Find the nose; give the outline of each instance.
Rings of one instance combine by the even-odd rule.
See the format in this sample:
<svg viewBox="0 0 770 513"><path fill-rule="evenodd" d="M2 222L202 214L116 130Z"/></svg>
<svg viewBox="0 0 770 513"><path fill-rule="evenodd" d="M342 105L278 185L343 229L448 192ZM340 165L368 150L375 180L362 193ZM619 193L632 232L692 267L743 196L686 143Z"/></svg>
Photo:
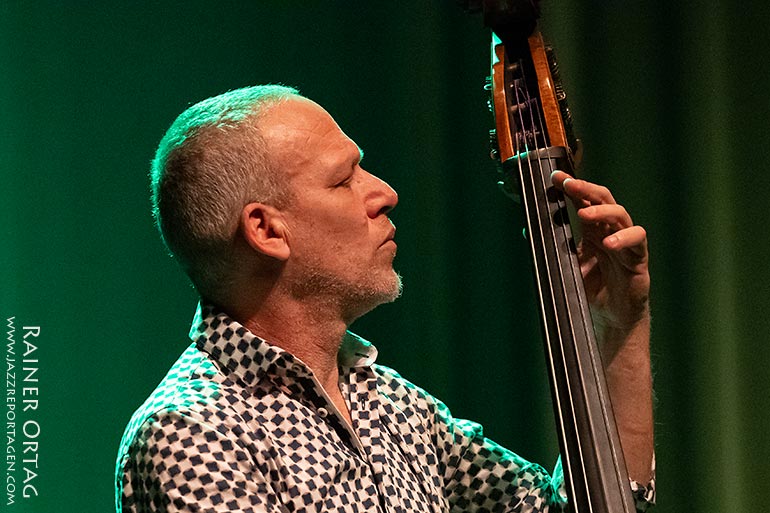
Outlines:
<svg viewBox="0 0 770 513"><path fill-rule="evenodd" d="M383 180L367 172L371 181L371 185L367 199L367 213L371 219L386 214L394 208L398 202L398 195L394 189L387 183Z"/></svg>

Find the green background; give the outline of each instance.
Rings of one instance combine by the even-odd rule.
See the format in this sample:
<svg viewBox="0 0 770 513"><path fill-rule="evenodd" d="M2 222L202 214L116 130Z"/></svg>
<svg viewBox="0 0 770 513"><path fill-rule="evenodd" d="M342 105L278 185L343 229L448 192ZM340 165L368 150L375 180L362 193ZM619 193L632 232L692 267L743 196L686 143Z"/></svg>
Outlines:
<svg viewBox="0 0 770 513"><path fill-rule="evenodd" d="M366 152L365 166L389 182L401 195L393 218L398 227L399 254L396 263L406 283L403 298L359 321L353 328L379 346L380 360L448 402L455 415L483 422L490 437L549 467L557 455L526 246L517 207L498 192L493 164L486 158L489 123L482 84L488 72L489 32L449 1L298 2L4 2L0 4L0 280L2 318L40 326L40 410L34 417L42 427L37 498L21 500L7 512L102 512L112 510L114 457L124 424L182 350L197 298L162 247L150 220L146 173L155 146L172 119L191 102L243 85L276 81L294 86L326 107ZM766 1L562 0L546 5L545 33L557 48L577 128L586 146L585 175L609 186L649 233L652 258L659 511L764 511L770 467L770 314L767 213L769 41Z"/></svg>

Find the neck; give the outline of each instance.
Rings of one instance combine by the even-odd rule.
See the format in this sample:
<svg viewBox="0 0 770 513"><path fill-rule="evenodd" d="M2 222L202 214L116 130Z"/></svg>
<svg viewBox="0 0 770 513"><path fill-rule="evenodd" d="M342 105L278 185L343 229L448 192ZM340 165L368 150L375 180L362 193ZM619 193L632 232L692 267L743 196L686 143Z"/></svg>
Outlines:
<svg viewBox="0 0 770 513"><path fill-rule="evenodd" d="M289 352L304 362L312 371L324 388L330 395L339 390L338 385L337 354L348 324L330 308L306 300L301 302L281 297L263 297L250 300L242 300L224 308L227 313L254 334L274 345Z"/></svg>

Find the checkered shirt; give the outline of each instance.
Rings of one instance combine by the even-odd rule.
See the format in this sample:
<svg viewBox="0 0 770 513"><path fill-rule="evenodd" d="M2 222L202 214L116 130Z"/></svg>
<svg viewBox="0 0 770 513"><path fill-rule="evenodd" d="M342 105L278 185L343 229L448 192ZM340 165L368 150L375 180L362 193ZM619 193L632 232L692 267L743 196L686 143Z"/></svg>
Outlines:
<svg viewBox="0 0 770 513"><path fill-rule="evenodd" d="M559 489L562 479L558 464L554 479L541 468L485 438L479 424L453 418L444 404L388 368L374 364L376 349L368 342L348 332L339 351L340 388L351 412L352 427L344 420L310 370L295 356L258 338L228 316L207 305L199 308L190 335L195 342L184 352L149 399L135 412L121 440L116 473L116 507L119 512L435 512L541 512L561 510L565 501ZM651 494L639 487L637 497Z"/></svg>

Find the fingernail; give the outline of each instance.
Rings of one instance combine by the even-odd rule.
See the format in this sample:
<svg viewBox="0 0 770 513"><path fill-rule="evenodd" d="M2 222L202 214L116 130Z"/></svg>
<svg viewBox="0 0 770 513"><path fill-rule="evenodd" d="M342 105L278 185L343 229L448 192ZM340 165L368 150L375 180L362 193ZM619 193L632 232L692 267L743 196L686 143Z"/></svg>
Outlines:
<svg viewBox="0 0 770 513"><path fill-rule="evenodd" d="M607 242L609 246L614 247L619 243L619 239L616 235L612 235L607 238Z"/></svg>

